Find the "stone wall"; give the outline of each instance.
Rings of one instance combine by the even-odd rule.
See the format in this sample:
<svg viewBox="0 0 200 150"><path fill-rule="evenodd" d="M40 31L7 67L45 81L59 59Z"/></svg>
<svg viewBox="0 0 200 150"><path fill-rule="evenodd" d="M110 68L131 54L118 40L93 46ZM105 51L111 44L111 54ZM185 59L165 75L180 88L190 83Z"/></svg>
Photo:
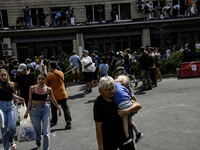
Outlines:
<svg viewBox="0 0 200 150"><path fill-rule="evenodd" d="M61 0L15 0L4 1L6 0L1 0L0 3L0 10L7 10L9 25L10 26L15 26L17 17L23 17L23 12L22 10L27 6L29 6L30 10L32 8L43 8L44 13L46 14L50 14L50 8L57 7L65 7L70 6L75 8L74 15L75 13L76 18L76 22L84 22L85 20L86 15L85 6L88 5L96 5L100 4L105 5L105 20L111 20L110 12L112 7L112 4L130 3L131 9L131 17L132 19L143 18L144 16L144 12L142 11L137 11L137 0L75 0L71 1ZM172 0L170 0L166 1L170 4L172 3ZM50 17L45 20L49 22L50 22Z"/></svg>

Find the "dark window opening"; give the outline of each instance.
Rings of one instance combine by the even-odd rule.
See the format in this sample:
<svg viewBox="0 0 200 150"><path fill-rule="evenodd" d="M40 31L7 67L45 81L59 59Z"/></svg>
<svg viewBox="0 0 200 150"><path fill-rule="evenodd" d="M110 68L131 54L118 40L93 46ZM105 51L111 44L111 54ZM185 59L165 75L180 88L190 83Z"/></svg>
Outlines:
<svg viewBox="0 0 200 150"><path fill-rule="evenodd" d="M112 4L112 8L115 7L116 7L116 14L118 15L118 19L121 20L131 19L131 13L130 4L128 3L124 4Z"/></svg>
<svg viewBox="0 0 200 150"><path fill-rule="evenodd" d="M86 17L87 19L89 14L90 16L91 17L93 22L95 21L99 21L101 16L102 20L105 20L105 6L104 5L100 5L100 6L102 10L102 12L100 13L98 12L99 8L99 5L95 5L91 6L85 6L86 8Z"/></svg>
<svg viewBox="0 0 200 150"><path fill-rule="evenodd" d="M7 10L0 10L0 28L7 27L9 26L8 21Z"/></svg>

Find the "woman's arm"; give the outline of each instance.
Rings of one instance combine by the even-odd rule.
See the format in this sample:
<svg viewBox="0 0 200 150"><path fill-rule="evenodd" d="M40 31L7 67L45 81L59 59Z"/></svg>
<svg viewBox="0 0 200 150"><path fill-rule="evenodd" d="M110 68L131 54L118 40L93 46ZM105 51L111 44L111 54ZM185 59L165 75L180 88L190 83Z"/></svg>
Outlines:
<svg viewBox="0 0 200 150"><path fill-rule="evenodd" d="M59 116L61 116L61 111L58 105L57 101L56 101L51 88L49 87L48 86L49 94L49 98L57 109L59 110Z"/></svg>
<svg viewBox="0 0 200 150"><path fill-rule="evenodd" d="M17 99L22 103L24 103L25 100L23 100L25 99L21 97L16 95L13 93L13 97L14 103L18 100Z"/></svg>
<svg viewBox="0 0 200 150"><path fill-rule="evenodd" d="M33 87L31 86L29 89L29 99L27 109L25 114L24 115L25 120L28 116L28 114L31 108L32 102L32 91Z"/></svg>
<svg viewBox="0 0 200 150"><path fill-rule="evenodd" d="M137 102L131 101L133 103L132 106L126 109L120 110L118 110L118 113L120 117L123 117L131 113L134 113L141 109L141 105Z"/></svg>
<svg viewBox="0 0 200 150"><path fill-rule="evenodd" d="M96 134L98 146L98 150L104 150L103 145L103 140L102 127L102 122L99 122L95 121L96 130Z"/></svg>
<svg viewBox="0 0 200 150"><path fill-rule="evenodd" d="M102 71L101 67L100 69L99 67L99 73L103 72Z"/></svg>

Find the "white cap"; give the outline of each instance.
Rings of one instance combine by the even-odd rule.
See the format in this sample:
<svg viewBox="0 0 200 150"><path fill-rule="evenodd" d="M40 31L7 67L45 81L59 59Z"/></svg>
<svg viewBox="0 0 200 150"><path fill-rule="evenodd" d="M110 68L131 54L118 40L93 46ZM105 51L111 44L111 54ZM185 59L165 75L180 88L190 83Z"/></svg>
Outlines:
<svg viewBox="0 0 200 150"><path fill-rule="evenodd" d="M22 63L18 66L18 70L16 71L20 72L24 71L26 68L27 70L27 68L26 64Z"/></svg>

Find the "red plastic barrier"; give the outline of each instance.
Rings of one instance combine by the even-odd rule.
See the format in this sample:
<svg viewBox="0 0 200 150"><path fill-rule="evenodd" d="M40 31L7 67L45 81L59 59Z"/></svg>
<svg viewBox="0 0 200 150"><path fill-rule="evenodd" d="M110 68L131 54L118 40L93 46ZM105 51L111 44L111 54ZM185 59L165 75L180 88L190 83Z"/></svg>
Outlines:
<svg viewBox="0 0 200 150"><path fill-rule="evenodd" d="M199 61L197 62L192 62L182 63L180 68L179 71L179 78L195 77L199 77L200 75L200 63Z"/></svg>

